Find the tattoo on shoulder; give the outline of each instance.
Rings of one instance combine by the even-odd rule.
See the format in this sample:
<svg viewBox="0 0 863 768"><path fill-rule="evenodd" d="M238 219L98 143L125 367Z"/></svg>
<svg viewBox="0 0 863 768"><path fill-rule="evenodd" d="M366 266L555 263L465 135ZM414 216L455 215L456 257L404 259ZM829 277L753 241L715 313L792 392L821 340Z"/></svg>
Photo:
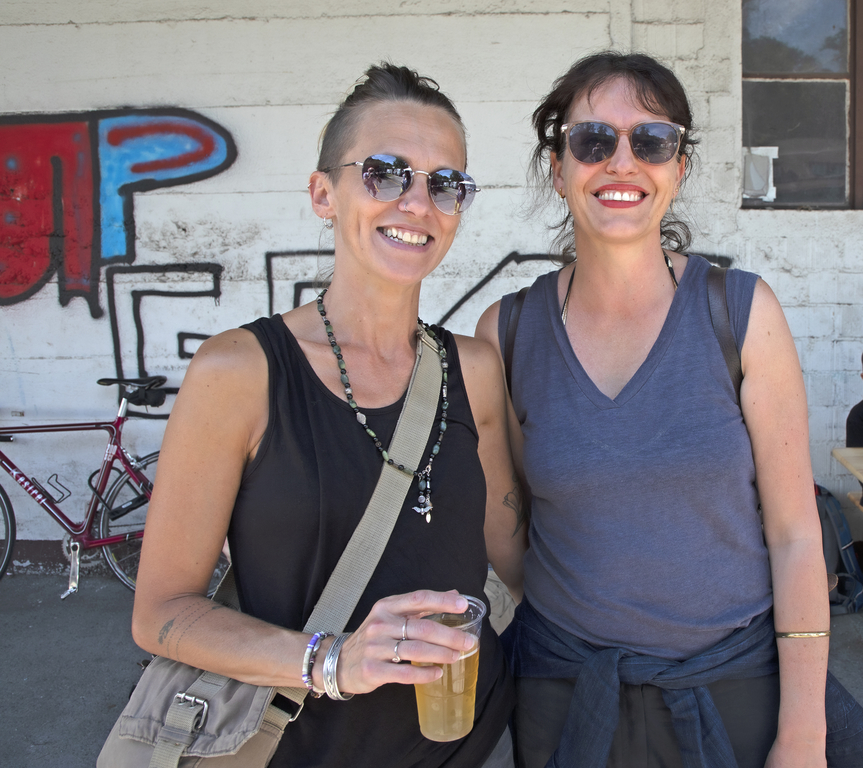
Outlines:
<svg viewBox="0 0 863 768"><path fill-rule="evenodd" d="M514 486L512 490L506 494L503 501L504 505L512 509L515 514L516 522L515 528L513 532L513 537L517 534L528 519L528 511L525 504L523 492L518 477L514 473L513 478Z"/></svg>

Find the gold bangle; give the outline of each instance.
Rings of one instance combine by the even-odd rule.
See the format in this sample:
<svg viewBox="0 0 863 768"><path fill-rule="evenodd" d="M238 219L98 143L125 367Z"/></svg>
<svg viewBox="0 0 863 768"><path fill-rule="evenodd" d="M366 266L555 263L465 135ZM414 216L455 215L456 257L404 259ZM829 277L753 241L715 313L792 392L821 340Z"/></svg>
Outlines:
<svg viewBox="0 0 863 768"><path fill-rule="evenodd" d="M806 638L829 637L832 633L829 631L807 632L775 632L775 638Z"/></svg>

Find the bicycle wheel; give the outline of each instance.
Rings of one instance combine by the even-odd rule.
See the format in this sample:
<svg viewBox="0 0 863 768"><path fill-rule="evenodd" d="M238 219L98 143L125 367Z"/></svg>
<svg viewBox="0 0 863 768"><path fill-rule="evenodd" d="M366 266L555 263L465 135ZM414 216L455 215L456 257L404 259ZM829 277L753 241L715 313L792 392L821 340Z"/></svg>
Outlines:
<svg viewBox="0 0 863 768"><path fill-rule="evenodd" d="M10 500L1 486L0 488L0 579L5 574L11 562L11 558L16 536L16 531L14 513Z"/></svg>
<svg viewBox="0 0 863 768"><path fill-rule="evenodd" d="M99 534L102 539L112 536L132 534L143 531L148 507L148 500L137 492L128 475L124 474L107 490L105 497L109 510L103 509L100 515ZM107 564L120 581L134 591L140 555L142 539L138 537L115 544L103 545L102 550ZM138 460L151 483L155 478L159 452L155 451ZM208 589L208 596L212 596L230 564L222 553Z"/></svg>

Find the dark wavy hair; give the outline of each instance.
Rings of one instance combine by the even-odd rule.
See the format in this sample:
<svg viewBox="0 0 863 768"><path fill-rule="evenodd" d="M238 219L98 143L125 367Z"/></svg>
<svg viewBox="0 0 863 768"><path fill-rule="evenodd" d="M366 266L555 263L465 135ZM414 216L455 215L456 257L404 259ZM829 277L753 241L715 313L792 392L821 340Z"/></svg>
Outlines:
<svg viewBox="0 0 863 768"><path fill-rule="evenodd" d="M612 80L625 79L630 86L637 102L643 109L681 125L686 129L679 151L679 157L687 157L686 177L690 174L696 140L693 135L695 128L688 99L683 87L672 71L646 54L603 51L578 60L564 75L556 80L551 91L534 111L531 122L539 139L531 155L530 176L543 201L553 193L553 186L546 183L551 177L550 156L553 151L559 160L566 151L566 141L561 129L574 102L584 97L589 99L597 89ZM662 246L684 252L691 245L691 231L685 222L667 212L661 223ZM557 231L551 248L559 251L564 262L570 262L576 257L572 215L568 210L562 220L550 227Z"/></svg>
<svg viewBox="0 0 863 768"><path fill-rule="evenodd" d="M371 66L357 82L326 125L322 133L317 167L319 171L336 166L345 161L344 154L352 139L358 122L365 108L371 105L387 102L406 102L437 107L443 110L453 119L465 138L466 132L460 115L451 100L441 91L437 82L404 66L398 66L389 62ZM337 178L339 170L330 173Z"/></svg>

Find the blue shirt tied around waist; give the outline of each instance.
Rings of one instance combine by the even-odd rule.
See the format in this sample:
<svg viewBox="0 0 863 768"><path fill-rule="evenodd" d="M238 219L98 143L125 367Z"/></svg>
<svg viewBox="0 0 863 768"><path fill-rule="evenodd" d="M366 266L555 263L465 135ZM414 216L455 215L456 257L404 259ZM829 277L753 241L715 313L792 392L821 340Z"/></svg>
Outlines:
<svg viewBox="0 0 863 768"><path fill-rule="evenodd" d="M726 730L706 685L720 680L752 678L777 673L778 667L772 608L754 618L747 627L738 629L711 648L682 662L611 648L598 648L576 637L543 618L525 599L517 608L513 621L502 637L514 676L521 677L577 679L568 717L558 748L549 760L545 768L605 768L618 721L620 684L650 684L662 689L663 698L671 713L685 768L738 768ZM828 768L863 768L863 708L828 670L826 689L826 713L827 729L826 752Z"/></svg>
<svg viewBox="0 0 863 768"><path fill-rule="evenodd" d="M544 619L525 601L519 606L514 622L503 638L509 647L513 672L516 676L547 678L577 678L569 714L559 745L545 768L605 768L618 721L620 684L651 684L662 689L663 698L670 710L684 765L688 768L738 768L723 722L706 686L721 679L756 677L776 673L778 669L772 609L760 614L746 627L737 630L711 648L687 660L679 661L638 654L618 648L598 648L570 634Z"/></svg>

